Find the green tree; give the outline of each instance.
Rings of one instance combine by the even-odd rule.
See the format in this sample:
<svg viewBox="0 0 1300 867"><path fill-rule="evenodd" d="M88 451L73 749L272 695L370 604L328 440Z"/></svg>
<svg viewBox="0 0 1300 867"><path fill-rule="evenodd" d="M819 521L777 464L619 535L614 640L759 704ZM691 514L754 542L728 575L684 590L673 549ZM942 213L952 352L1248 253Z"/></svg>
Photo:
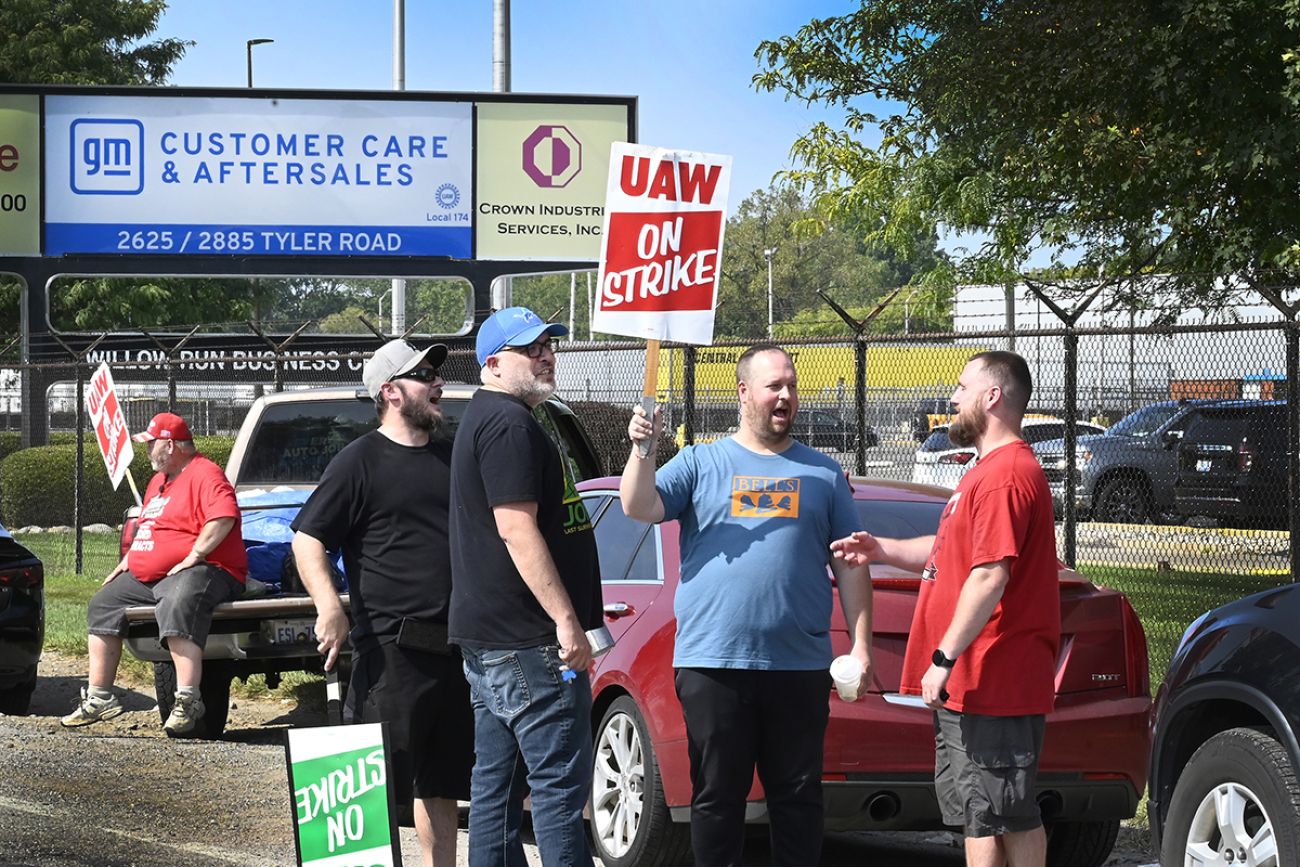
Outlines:
<svg viewBox="0 0 1300 867"><path fill-rule="evenodd" d="M957 262L957 278L1001 282L1016 275L1034 251L1045 248L1059 265L1075 258L1076 274L1117 276L1156 269L1173 276L1167 285L1183 298L1213 303L1223 291L1219 276L1294 286L1300 261L1300 0L1169 0L1165 2L1026 0L865 0L843 16L814 20L794 34L760 44L756 88L844 109L842 128L819 123L793 145L799 168L788 175L832 218L850 219L867 228L866 238L904 253L908 243L937 229L982 233L987 240Z"/></svg>
<svg viewBox="0 0 1300 867"><path fill-rule="evenodd" d="M4 0L0 9L0 82L17 83L134 85L156 85L166 83L172 68L192 42L173 38L145 41L154 31L167 4L161 0Z"/></svg>

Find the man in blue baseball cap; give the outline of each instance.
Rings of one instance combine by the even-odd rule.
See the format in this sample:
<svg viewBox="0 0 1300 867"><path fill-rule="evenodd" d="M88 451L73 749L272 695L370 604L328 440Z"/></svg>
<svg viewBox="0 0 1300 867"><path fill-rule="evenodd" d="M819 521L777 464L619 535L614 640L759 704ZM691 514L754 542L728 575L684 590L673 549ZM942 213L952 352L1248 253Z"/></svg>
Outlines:
<svg viewBox="0 0 1300 867"><path fill-rule="evenodd" d="M475 393L460 422L453 445L450 532L453 577L448 640L460 647L475 709L475 762L471 782L469 847L471 867L524 863L519 833L524 795L531 793L533 828L544 864L591 864L582 815L590 794L592 766L590 648L585 632L603 625L603 610L596 548L590 518L575 488L572 468L532 412L556 391L553 337L567 333L565 326L545 322L528 309L516 307L496 312L481 326L476 345L483 387Z"/></svg>
<svg viewBox="0 0 1300 867"><path fill-rule="evenodd" d="M516 349L534 344L545 334L554 337L568 335L567 327L558 323L547 323L526 307L511 307L493 313L481 326L476 341L476 354L480 366L486 366L488 358L507 348ZM529 351L529 358L538 357Z"/></svg>

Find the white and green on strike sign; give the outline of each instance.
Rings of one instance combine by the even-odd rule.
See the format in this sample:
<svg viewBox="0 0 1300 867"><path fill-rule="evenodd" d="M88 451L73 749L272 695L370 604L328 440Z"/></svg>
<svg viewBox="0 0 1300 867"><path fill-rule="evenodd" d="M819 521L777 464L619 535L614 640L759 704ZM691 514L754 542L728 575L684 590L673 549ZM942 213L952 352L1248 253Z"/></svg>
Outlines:
<svg viewBox="0 0 1300 867"><path fill-rule="evenodd" d="M393 867L401 863L395 830L382 723L292 730L288 732L289 781L294 803L299 860L301 867Z"/></svg>

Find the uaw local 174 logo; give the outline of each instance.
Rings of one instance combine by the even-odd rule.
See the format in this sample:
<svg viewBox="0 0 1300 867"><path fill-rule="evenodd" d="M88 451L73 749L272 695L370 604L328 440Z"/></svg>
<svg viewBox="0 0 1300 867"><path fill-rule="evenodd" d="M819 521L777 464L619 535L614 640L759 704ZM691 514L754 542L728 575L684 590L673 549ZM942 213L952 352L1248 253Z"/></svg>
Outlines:
<svg viewBox="0 0 1300 867"><path fill-rule="evenodd" d="M455 184L449 183L445 183L438 187L435 193L435 198L438 205L442 208L448 210L455 208L460 202L461 196L458 188Z"/></svg>
<svg viewBox="0 0 1300 867"><path fill-rule="evenodd" d="M522 147L522 165L524 172L541 188L564 188L582 171L582 145L576 136L564 125L539 125L524 141Z"/></svg>

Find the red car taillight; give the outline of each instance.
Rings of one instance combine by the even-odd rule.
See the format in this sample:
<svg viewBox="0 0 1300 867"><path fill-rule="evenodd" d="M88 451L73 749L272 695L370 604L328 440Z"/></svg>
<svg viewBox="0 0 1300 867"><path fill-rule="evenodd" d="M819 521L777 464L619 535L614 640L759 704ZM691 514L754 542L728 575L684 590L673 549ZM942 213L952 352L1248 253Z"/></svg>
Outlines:
<svg viewBox="0 0 1300 867"><path fill-rule="evenodd" d="M956 452L942 455L938 458L937 463L942 464L966 465L974 456L973 452Z"/></svg>
<svg viewBox="0 0 1300 867"><path fill-rule="evenodd" d="M1241 472L1247 472L1251 469L1255 455L1255 450L1244 438L1238 447L1237 454L1237 469Z"/></svg>
<svg viewBox="0 0 1300 867"><path fill-rule="evenodd" d="M43 565L38 563L30 565L10 568L0 570L0 586L23 590L36 588L43 585Z"/></svg>
<svg viewBox="0 0 1300 867"><path fill-rule="evenodd" d="M1125 653L1127 664L1127 678L1130 696L1148 696L1150 689L1150 680L1148 648L1144 630L1134 609L1126 598L1121 597L1123 614Z"/></svg>

